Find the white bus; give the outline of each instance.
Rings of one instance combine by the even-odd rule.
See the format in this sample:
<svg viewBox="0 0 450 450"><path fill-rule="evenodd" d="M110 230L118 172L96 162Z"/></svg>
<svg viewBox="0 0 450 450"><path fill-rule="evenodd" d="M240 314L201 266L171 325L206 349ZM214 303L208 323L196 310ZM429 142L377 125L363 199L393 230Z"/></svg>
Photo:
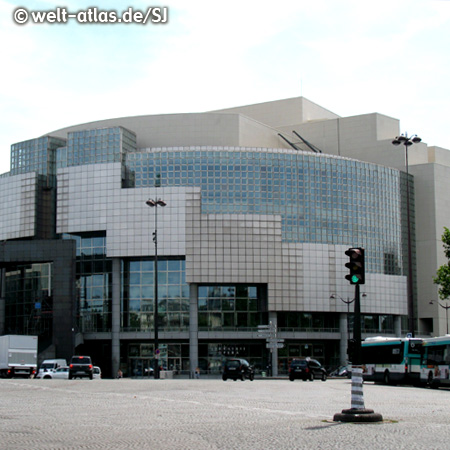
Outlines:
<svg viewBox="0 0 450 450"><path fill-rule="evenodd" d="M450 335L439 337L423 339L423 355L420 376L420 380L422 384L425 384L433 388L436 388L440 386L450 386L449 372L450 362Z"/></svg>
<svg viewBox="0 0 450 450"><path fill-rule="evenodd" d="M393 384L400 383L417 385L420 384L420 378L422 347L423 340L418 338L396 338L374 337L372 338L367 338L362 342L361 353L361 359L363 366L363 379L366 381L380 381L386 384Z"/></svg>

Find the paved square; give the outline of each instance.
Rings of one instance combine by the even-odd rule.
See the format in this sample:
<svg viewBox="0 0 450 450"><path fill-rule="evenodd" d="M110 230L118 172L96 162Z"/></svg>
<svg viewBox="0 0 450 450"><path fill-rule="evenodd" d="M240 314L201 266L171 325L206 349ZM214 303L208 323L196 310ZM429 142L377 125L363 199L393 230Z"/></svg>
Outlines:
<svg viewBox="0 0 450 450"><path fill-rule="evenodd" d="M309 382L281 380L227 381L206 379L194 380L39 380L4 380L0 381L0 449L5 450L108 449L230 450L337 449L447 449L450 441L450 390L437 390L364 384L365 406L382 414L385 422L376 424L337 423L332 421L334 414L350 407L351 383L345 379Z"/></svg>

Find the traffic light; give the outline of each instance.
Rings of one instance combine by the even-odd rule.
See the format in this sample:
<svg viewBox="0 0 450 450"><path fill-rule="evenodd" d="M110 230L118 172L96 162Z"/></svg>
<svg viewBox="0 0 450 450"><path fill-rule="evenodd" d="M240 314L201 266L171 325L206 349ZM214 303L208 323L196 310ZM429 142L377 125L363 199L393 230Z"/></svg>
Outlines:
<svg viewBox="0 0 450 450"><path fill-rule="evenodd" d="M358 285L365 284L365 278L364 255L364 249L360 247L356 248L350 248L344 253L350 258L350 262L346 263L346 267L350 269L350 273L344 277L353 285Z"/></svg>

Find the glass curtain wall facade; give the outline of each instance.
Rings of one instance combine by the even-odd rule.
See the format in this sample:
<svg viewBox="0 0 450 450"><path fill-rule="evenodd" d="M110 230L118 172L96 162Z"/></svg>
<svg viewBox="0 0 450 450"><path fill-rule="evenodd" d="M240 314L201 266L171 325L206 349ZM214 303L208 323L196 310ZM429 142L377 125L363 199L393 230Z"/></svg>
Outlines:
<svg viewBox="0 0 450 450"><path fill-rule="evenodd" d="M76 281L77 303L77 323L79 331L84 332L111 332L112 296L112 260L106 257L106 238L103 233L86 233L81 236L73 235L66 235L65 238L76 240Z"/></svg>
<svg viewBox="0 0 450 450"><path fill-rule="evenodd" d="M38 335L43 339L51 339L52 333L53 310L52 287L52 263L43 263L41 264L32 264L11 266L6 269L4 278L5 282L4 291L5 298L6 334L19 334Z"/></svg>
<svg viewBox="0 0 450 450"><path fill-rule="evenodd" d="M400 245L402 232L400 188L404 188L400 174L397 170L353 160L347 160L327 155L274 151L258 149L248 150L216 150L203 148L181 151L156 150L126 154L126 167L134 172L136 187L153 186L157 176L162 186L200 186L202 190L202 213L227 213L278 214L282 216L282 226L283 240L290 242L302 242L346 245L350 242L355 242L371 250L366 253L366 267L370 272L394 275L404 271L403 253Z"/></svg>
<svg viewBox="0 0 450 450"><path fill-rule="evenodd" d="M88 164L114 162L121 162L123 155L128 152L136 151L136 136L133 132L121 127L113 127L90 130L84 130L68 133L67 145L58 149L56 154L57 168L61 168Z"/></svg>
<svg viewBox="0 0 450 450"><path fill-rule="evenodd" d="M284 242L341 245L355 244L366 247L366 270L371 273L390 275L407 275L406 215L406 174L383 166L327 155L274 149L226 147L173 148L137 150L135 133L121 127L68 132L67 140L48 136L12 145L11 175L36 171L56 187L56 169L95 163L122 162L126 187L140 188L155 186L156 180L161 187L201 187L201 213L280 215L282 222L282 238ZM112 259L106 256L106 230L63 237L77 240L76 267L77 316L79 331L86 333L112 332ZM268 323L267 286L245 283L230 283L226 285L202 284L198 286L198 319L200 332L255 330L258 324ZM154 260L150 258L121 258L120 331L129 333L150 332L154 329ZM189 332L189 287L186 281L185 254L170 258L162 254L158 261L159 314L161 331ZM39 269L34 265L12 268L6 274L6 318L15 317L10 329L25 329L31 321L29 305L45 304L44 291L51 300L50 283L44 264ZM220 369L220 360L227 356L245 356L262 370L267 366L269 359L264 343L235 341L229 336L226 342L214 338L199 343L199 363L204 370L215 373ZM339 327L337 315L332 313L303 311L278 311L278 327L287 329L307 331L337 331ZM146 335L141 341L121 342L121 366L136 376L145 376L154 357L154 346ZM175 367L185 371L189 363L189 344L187 340L176 342L161 342L161 358L167 368ZM327 344L313 341L302 344L290 342L280 352L281 367L293 356L311 356L323 361ZM379 314L363 316L363 330L392 330L393 316ZM414 192L412 176L410 180L412 233L414 239ZM21 302L14 302L13 298L22 298Z"/></svg>
<svg viewBox="0 0 450 450"><path fill-rule="evenodd" d="M41 175L51 176L56 176L56 153L58 148L62 147L66 144L66 140L49 136L45 136L40 138L29 140L11 145L11 175L15 175L32 172L36 172Z"/></svg>
<svg viewBox="0 0 450 450"><path fill-rule="evenodd" d="M121 327L121 331L149 331L154 329L154 260L123 260L122 265ZM179 331L189 331L189 287L185 279L185 261L180 259L164 259L158 258L158 303L159 329L166 331L174 330Z"/></svg>

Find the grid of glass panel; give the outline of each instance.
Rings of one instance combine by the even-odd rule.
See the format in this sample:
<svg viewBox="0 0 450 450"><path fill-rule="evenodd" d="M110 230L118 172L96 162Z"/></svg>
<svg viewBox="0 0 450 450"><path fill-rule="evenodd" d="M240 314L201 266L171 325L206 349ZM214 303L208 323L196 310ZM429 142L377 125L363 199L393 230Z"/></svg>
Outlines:
<svg viewBox="0 0 450 450"><path fill-rule="evenodd" d="M123 331L146 331L154 329L154 260L138 260L136 261L123 261L122 272L122 286L121 327ZM167 331L174 330L189 330L189 287L185 279L185 261L181 259L158 259L158 303L159 329Z"/></svg>
<svg viewBox="0 0 450 450"><path fill-rule="evenodd" d="M48 136L30 140L11 145L11 175L21 174L35 171L41 175L56 175L56 153L57 149L66 145L66 140Z"/></svg>
<svg viewBox="0 0 450 450"><path fill-rule="evenodd" d="M81 331L86 332L103 332L111 330L112 283L112 264L111 259L106 258L106 236L99 234L86 234L82 236L69 235L63 237L76 240L76 252L77 256L76 271L77 295L78 295L79 325Z"/></svg>
<svg viewBox="0 0 450 450"><path fill-rule="evenodd" d="M335 332L339 331L339 317L334 313L320 313L298 312L278 312L277 316L278 328L284 331L302 331L325 332Z"/></svg>
<svg viewBox="0 0 450 450"><path fill-rule="evenodd" d="M122 342L121 347L121 368L125 376L137 378L147 378L152 375L150 369L154 367L155 358L154 351L154 344L134 343ZM158 346L159 351L158 362L163 369L172 371L176 374L188 374L190 365L189 362L189 344L185 343L176 343L164 344L160 343Z"/></svg>
<svg viewBox="0 0 450 450"><path fill-rule="evenodd" d="M218 375L222 373L224 363L228 357L242 358L247 360L254 368L257 374L267 370L269 352L266 348L265 341L260 342L240 341L215 342L205 343L199 343L199 356L198 363L201 374L213 374Z"/></svg>
<svg viewBox="0 0 450 450"><path fill-rule="evenodd" d="M53 313L51 286L51 272L52 263L41 263L43 264L19 265L8 269L5 274L5 314L8 319L5 324L5 334L36 335L42 337L46 337L51 336Z"/></svg>
<svg viewBox="0 0 450 450"><path fill-rule="evenodd" d="M261 298L262 294L261 290L258 286L238 285L230 285L228 286L199 286L198 291L198 313L199 330L232 329L254 329L259 325L267 323L267 307Z"/></svg>
<svg viewBox="0 0 450 450"><path fill-rule="evenodd" d="M108 128L77 131L68 133L67 146L59 149L57 152L57 167L61 168L80 165L97 163L118 162L122 162L122 153L136 151L136 135L130 131L121 127Z"/></svg>
<svg viewBox="0 0 450 450"><path fill-rule="evenodd" d="M186 151L163 149L127 154L126 166L135 173L135 187L152 186L159 176L161 186L198 186L202 188L202 211L206 213L239 213L278 214L282 216L283 240L291 242L305 242L363 246L371 250L366 252L366 266L369 271L379 273L397 274L399 267L404 271L401 245L402 239L402 205L400 191L404 188L400 171L383 166L325 155L319 155L292 151L280 152L258 149L245 151L206 148L191 150L187 147ZM391 262L386 263L385 254L390 254Z"/></svg>

